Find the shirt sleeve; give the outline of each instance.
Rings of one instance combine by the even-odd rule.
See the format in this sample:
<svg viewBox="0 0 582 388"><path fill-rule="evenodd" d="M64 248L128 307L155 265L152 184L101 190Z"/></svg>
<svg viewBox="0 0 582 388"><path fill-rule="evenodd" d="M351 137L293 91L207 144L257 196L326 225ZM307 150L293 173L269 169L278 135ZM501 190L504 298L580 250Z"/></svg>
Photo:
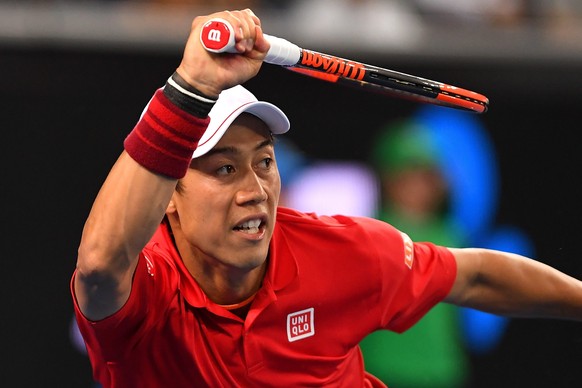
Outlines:
<svg viewBox="0 0 582 388"><path fill-rule="evenodd" d="M140 255L137 267L134 274L130 296L124 306L118 311L110 316L98 321L87 320L81 312L74 297L75 315L79 329L84 338L89 356L99 358L103 361L113 362L125 356L119 349L133 349L132 344L140 340L150 328L158 322L164 313L163 307L169 304L166 299L175 293L168 292L168 288L178 289L178 276L169 265L168 261L158 258L154 261L152 252L144 251Z"/></svg>
<svg viewBox="0 0 582 388"><path fill-rule="evenodd" d="M387 224L377 221L371 221L376 224L369 236L370 240L368 244L375 247L377 253L380 279L380 295L378 305L380 316L380 327L397 332L403 332L412 326L448 295L456 277L456 261L451 251L445 247L426 242L414 242L404 233Z"/></svg>

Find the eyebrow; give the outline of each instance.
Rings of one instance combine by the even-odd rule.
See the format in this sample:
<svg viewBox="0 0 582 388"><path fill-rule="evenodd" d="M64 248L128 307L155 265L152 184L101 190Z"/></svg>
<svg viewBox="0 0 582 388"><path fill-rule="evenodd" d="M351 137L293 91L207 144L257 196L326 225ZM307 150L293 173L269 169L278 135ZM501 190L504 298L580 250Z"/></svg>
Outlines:
<svg viewBox="0 0 582 388"><path fill-rule="evenodd" d="M210 156L216 154L240 154L240 149L236 147L232 146L228 146L226 147L215 147L206 153L205 155ZM257 151L268 146L274 145L274 142L272 136L270 138L266 139L258 144L254 149L254 151Z"/></svg>

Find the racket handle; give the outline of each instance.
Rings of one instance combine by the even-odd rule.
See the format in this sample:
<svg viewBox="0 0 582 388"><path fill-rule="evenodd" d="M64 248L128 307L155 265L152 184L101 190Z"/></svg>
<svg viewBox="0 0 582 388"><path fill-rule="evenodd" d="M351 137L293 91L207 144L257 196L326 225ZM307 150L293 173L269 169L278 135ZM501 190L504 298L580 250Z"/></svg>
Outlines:
<svg viewBox="0 0 582 388"><path fill-rule="evenodd" d="M214 18L205 23L202 29L200 38L202 44L206 50L216 53L221 53L225 52L232 53L236 53L233 27L226 20L218 18ZM301 49L296 45L284 39L269 35L263 34L265 38L270 44L270 48L263 62L265 62L276 65L285 66L292 66L299 62L301 54Z"/></svg>

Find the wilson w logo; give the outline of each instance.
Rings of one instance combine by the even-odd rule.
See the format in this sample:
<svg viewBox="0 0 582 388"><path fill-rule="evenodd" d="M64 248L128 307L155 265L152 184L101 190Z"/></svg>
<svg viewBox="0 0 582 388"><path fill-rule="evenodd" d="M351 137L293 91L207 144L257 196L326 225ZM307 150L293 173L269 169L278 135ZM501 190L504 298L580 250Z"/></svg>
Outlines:
<svg viewBox="0 0 582 388"><path fill-rule="evenodd" d="M364 65L360 63L311 51L303 49L302 53L301 62L300 64L311 68L324 70L327 73L357 80L362 80L366 71Z"/></svg>
<svg viewBox="0 0 582 388"><path fill-rule="evenodd" d="M212 29L208 32L207 36L208 40L218 42L222 41L221 40L221 31L217 29Z"/></svg>

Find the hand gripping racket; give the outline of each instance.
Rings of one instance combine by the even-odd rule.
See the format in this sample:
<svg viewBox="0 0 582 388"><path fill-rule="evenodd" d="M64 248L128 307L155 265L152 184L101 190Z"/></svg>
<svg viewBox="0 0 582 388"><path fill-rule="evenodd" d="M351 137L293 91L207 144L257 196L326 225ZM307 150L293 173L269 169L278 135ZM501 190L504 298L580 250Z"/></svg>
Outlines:
<svg viewBox="0 0 582 388"><path fill-rule="evenodd" d="M435 104L478 113L483 113L487 111L489 102L488 98L478 93L443 83L399 72L302 48L284 39L264 34L271 46L263 62L281 66L296 72L330 82L351 86L400 98L404 98L419 102ZM223 19L215 18L206 22L201 31L201 41L204 47L211 52L220 53L225 52L236 53L234 35L234 31L230 23Z"/></svg>

